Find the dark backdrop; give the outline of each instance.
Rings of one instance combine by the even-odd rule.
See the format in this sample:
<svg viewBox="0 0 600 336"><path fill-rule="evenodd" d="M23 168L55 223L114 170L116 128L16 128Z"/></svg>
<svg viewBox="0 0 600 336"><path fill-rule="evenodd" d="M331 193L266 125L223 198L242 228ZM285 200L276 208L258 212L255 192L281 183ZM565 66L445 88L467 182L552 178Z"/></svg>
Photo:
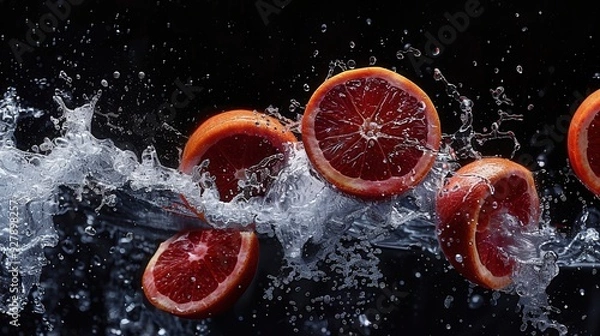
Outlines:
<svg viewBox="0 0 600 336"><path fill-rule="evenodd" d="M568 236L582 211L582 199L594 210L596 199L580 185L568 170L565 135L570 114L586 94L600 87L599 8L564 1L517 5L501 1L421 1L369 2L285 0L219 1L67 0L58 12L52 10L54 2L0 0L0 88L16 87L24 103L48 111L46 117L23 120L18 145L25 149L53 134L49 116L57 114L51 98L57 89L72 93L71 107L82 103L84 94L89 96L101 88L103 92L93 126L95 136L112 139L120 146L140 153L148 144L156 146L163 164L176 168L179 152L191 131L208 115L239 106L261 110L271 106L293 119L302 109L290 110L292 99L304 106L314 89L326 78L332 60L353 61L359 66L374 64L394 69L415 81L431 96L438 109L445 133L454 132L459 125L458 104L446 95L444 86L432 78L433 68L439 68L461 93L475 101L475 127L480 130L496 121L498 108L489 91L502 85L515 105L501 108L524 115L524 121L506 121L501 127L515 131L522 146L513 158L535 171L542 194L550 200L549 218ZM510 335L517 333L521 324L515 297L504 295L494 302L491 292L472 287L452 270L444 270L445 260L419 251L384 251L382 267L390 284L404 282L408 294L394 310L382 317L380 330L372 330L371 335L404 334L410 328L418 335ZM571 334L600 334L597 277L592 269L563 269L549 289L552 304L563 311L557 317L571 328ZM259 289L246 305L209 325L214 334L319 335L323 332L300 322L290 326L288 301L272 302L268 308L257 303L262 294ZM98 326L97 334L104 334L101 311L76 315L66 299L62 333L87 334L91 322ZM498 140L480 148L484 155L510 156L510 144ZM334 325L340 312L334 309L313 315ZM485 302L476 308L469 307L467 292L480 292ZM262 267L258 287L277 268ZM424 54L418 59L405 52L412 46ZM165 107L176 97L179 107L169 110ZM448 309L444 303L449 294L455 299ZM102 280L96 280L94 290L102 291ZM72 80L71 84L59 76L61 70ZM278 246L264 244L272 254ZM41 322L34 313L30 321ZM187 96L178 91L187 86Z"/></svg>

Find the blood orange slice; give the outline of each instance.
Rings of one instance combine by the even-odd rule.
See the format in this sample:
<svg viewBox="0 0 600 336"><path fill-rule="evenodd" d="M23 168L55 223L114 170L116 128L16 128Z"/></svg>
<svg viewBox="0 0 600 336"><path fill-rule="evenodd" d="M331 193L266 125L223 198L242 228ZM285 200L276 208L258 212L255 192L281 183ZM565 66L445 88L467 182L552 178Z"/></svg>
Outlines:
<svg viewBox="0 0 600 336"><path fill-rule="evenodd" d="M540 203L532 174L524 167L507 159L497 158L485 158L461 167L447 182L437 195L436 209L438 218L437 233L439 244L445 256L458 272L471 281L484 287L492 289L500 289L509 286L516 262L514 253L519 246L519 234L537 228L540 212Z"/></svg>
<svg viewBox="0 0 600 336"><path fill-rule="evenodd" d="M571 165L575 173L585 186L596 195L600 197L600 109L600 90L598 90L588 96L577 109L571 121L568 133L568 153Z"/></svg>
<svg viewBox="0 0 600 336"><path fill-rule="evenodd" d="M233 305L251 282L257 267L259 253L257 236L254 232L226 229L198 229L179 233L162 243L146 267L142 282L145 295L152 304L162 310L181 317L192 318L206 318L225 311Z"/></svg>
<svg viewBox="0 0 600 336"><path fill-rule="evenodd" d="M427 174L433 165L441 140L440 124L436 109L427 94L414 83L397 73L378 67L369 67L343 72L324 82L314 93L307 104L301 127L302 138L309 159L316 170L328 181L343 192L365 198L381 198L403 193L420 182Z"/></svg>
<svg viewBox="0 0 600 336"><path fill-rule="evenodd" d="M283 165L286 144L298 141L293 133L276 119L265 114L246 110L232 110L211 117L198 127L187 142L183 152L179 169L185 173L190 173L194 167L205 160L209 161L207 171L216 179L215 184L219 192L221 200L228 201L243 191L246 197L254 196L263 194L271 181L271 177L276 175ZM248 184L249 188L244 189L243 185L250 179L257 180L259 185Z"/></svg>

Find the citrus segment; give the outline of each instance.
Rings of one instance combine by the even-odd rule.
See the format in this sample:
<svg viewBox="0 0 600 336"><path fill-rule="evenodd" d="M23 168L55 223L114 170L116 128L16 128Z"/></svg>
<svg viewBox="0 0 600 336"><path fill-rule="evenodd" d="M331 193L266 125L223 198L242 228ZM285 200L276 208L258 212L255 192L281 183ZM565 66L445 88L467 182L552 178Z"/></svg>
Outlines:
<svg viewBox="0 0 600 336"><path fill-rule="evenodd" d="M245 110L234 110L219 114L210 118L198 127L187 142L183 152L179 169L185 173L191 173L194 167L207 159L209 163L205 170L216 179L214 181L222 201L229 201L241 192L247 197L264 194L271 180L283 166L286 144L297 141L293 133L281 124L277 119L262 113Z"/></svg>
<svg viewBox="0 0 600 336"><path fill-rule="evenodd" d="M540 204L532 174L524 167L507 159L497 158L485 158L461 167L447 182L437 195L436 208L438 219L436 230L441 249L448 260L461 274L471 281L484 287L494 289L500 289L510 285L515 265L515 249L521 248L518 242L519 234L536 227L540 213Z"/></svg>
<svg viewBox="0 0 600 336"><path fill-rule="evenodd" d="M433 165L441 138L439 118L431 100L418 86L406 78L392 71L377 67L369 67L343 72L327 80L317 89L308 102L302 121L301 132L307 154L313 166L324 178L340 190L357 196L369 198L380 198L403 193L420 182L427 174Z"/></svg>
<svg viewBox="0 0 600 336"><path fill-rule="evenodd" d="M571 121L568 133L568 152L570 163L576 175L586 187L596 195L600 195L600 100L600 90L598 90L588 96L577 109Z"/></svg>
<svg viewBox="0 0 600 336"><path fill-rule="evenodd" d="M254 232L249 231L214 229L200 229L179 233L162 243L146 267L142 282L145 295L153 305L172 314L189 318L204 318L224 311L234 304L250 283L255 273L258 261L258 240Z"/></svg>

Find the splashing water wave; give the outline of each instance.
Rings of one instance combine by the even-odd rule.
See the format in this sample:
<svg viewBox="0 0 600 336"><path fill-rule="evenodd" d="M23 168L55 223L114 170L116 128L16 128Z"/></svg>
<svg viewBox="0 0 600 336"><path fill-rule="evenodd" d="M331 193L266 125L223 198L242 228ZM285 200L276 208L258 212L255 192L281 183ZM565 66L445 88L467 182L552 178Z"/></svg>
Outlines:
<svg viewBox="0 0 600 336"><path fill-rule="evenodd" d="M30 116L38 117L44 113L35 109L22 107L14 89L9 89L0 103L0 186L4 192L0 194L0 223L10 223L0 229L0 287L10 288L13 278L12 270L18 270L17 310L22 312L30 294L34 293L33 311L44 313L41 297L43 290L34 291L40 284L40 274L48 263L43 249L60 243L52 218L70 208L83 206L85 200L95 195L101 200L90 212L98 217L87 220L84 231L92 237L99 222L110 223L112 218L140 236L166 236L185 227L210 225L218 227L255 224L258 234L277 238L281 245L288 272L282 277L271 276L273 286L265 294L265 298L273 299L273 290L299 280L327 280L320 261L324 262L344 279L335 289L379 285L383 276L378 267L380 248L407 249L418 248L433 254L439 253L435 230L434 198L445 177L458 167L454 160L456 153L471 157L479 157L473 146L462 146L477 139L471 127L473 102L462 96L439 72L436 76L449 87L448 93L461 104L463 125L459 131L449 137L464 152L441 151L434 167L425 181L406 195L388 201L370 202L348 197L326 185L311 169L301 143L289 148L290 158L264 198L252 198L246 202L220 202L214 190L198 191L205 176L181 174L178 170L162 166L153 147L144 150L139 161L134 152L118 149L111 140L96 139L91 132L91 120L101 91L80 107L69 109L60 97L54 97L63 115L59 118L61 135L53 140L46 139L30 151L17 149L14 136L19 119ZM558 265L595 263L598 259L591 251L600 246L597 230L590 228L568 241L544 224L541 231L522 238L531 254L522 256L513 287L505 292L519 294L525 329L528 323L541 330L552 328L565 335L567 329L547 316L555 310L549 305L545 289L558 272ZM10 305L15 301L10 292L1 292L0 297L0 311L8 314L16 309ZM208 223L201 221L180 202L182 194L191 205L204 212ZM498 132L497 128L483 138L506 137L514 140L516 151L518 143L511 132ZM515 117L501 114L501 121Z"/></svg>

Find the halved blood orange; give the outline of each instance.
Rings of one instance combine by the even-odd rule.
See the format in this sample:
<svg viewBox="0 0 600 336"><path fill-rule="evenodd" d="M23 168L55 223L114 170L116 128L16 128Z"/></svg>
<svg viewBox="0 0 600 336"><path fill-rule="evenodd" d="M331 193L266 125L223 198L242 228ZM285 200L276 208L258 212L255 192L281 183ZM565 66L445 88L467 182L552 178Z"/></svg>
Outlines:
<svg viewBox="0 0 600 336"><path fill-rule="evenodd" d="M492 289L500 289L509 286L516 262L516 249L523 245L518 242L519 234L537 228L540 212L540 203L532 173L523 166L504 158L485 158L466 165L457 170L453 176L448 179L437 195L436 208L438 219L436 232L441 249L448 260L456 270L469 280L484 287Z"/></svg>
<svg viewBox="0 0 600 336"><path fill-rule="evenodd" d="M600 90L598 90L588 96L577 109L571 121L568 133L568 152L570 163L576 175L586 187L596 195L600 197L600 94Z"/></svg>
<svg viewBox="0 0 600 336"><path fill-rule="evenodd" d="M252 280L257 267L259 251L257 235L253 232L234 229L197 229L179 233L162 243L146 267L142 281L144 293L152 304L162 310L181 317L190 318L206 318L225 311L231 307L246 289Z"/></svg>
<svg viewBox="0 0 600 336"><path fill-rule="evenodd" d="M284 161L283 155L286 150L286 144L298 141L293 133L275 118L262 113L246 110L233 110L215 115L204 122L198 127L187 142L183 152L179 169L185 173L191 173L194 167L205 160L210 161L206 169L216 179L215 184L219 192L221 200L228 201L243 191L246 197L254 196L263 194L271 181L271 177L276 175L283 165ZM245 190L240 185L240 181L244 182L252 175L259 180L260 187L255 186Z"/></svg>
<svg viewBox="0 0 600 336"><path fill-rule="evenodd" d="M306 107L301 126L302 139L309 159L316 170L329 182L343 192L365 198L382 198L402 193L420 183L430 170L435 160L441 138L440 122L434 105L425 92L410 80L392 71L378 67L368 67L343 72L325 81L313 94Z"/></svg>

